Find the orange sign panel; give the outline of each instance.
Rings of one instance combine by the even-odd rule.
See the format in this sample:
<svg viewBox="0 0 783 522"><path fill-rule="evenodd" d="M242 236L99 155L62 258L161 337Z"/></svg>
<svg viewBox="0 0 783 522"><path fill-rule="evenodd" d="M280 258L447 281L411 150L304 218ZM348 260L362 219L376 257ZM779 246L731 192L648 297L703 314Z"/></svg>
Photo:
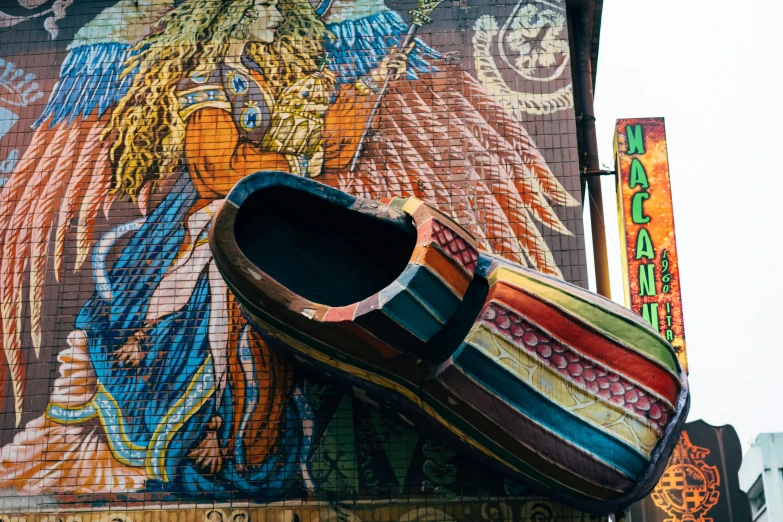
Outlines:
<svg viewBox="0 0 783 522"><path fill-rule="evenodd" d="M615 152L618 187L618 204L624 273L625 304L641 315L661 333L676 349L680 360L687 371L687 364L678 259L677 254L666 137L663 118L618 119L615 134Z"/></svg>

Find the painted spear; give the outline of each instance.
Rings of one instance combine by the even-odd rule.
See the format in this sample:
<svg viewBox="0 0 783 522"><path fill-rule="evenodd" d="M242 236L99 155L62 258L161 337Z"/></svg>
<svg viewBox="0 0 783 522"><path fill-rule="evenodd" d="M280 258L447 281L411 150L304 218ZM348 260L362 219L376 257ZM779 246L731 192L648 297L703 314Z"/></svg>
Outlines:
<svg viewBox="0 0 783 522"><path fill-rule="evenodd" d="M419 28L432 22L431 13L444 0L419 0L416 9L410 11L412 18L412 22L401 45L399 46L399 50L407 55L412 51L412 43ZM362 154L364 142L371 130L376 115L380 108L381 103L390 82L388 73L380 90L372 108L349 167L349 172L355 172Z"/></svg>

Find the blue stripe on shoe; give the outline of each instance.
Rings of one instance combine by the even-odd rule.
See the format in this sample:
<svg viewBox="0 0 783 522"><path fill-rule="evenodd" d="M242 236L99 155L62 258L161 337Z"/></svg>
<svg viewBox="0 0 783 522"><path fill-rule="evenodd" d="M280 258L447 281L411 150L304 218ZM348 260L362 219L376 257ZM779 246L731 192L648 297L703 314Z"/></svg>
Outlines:
<svg viewBox="0 0 783 522"><path fill-rule="evenodd" d="M472 345L464 343L452 359L453 363L462 371L533 421L553 432L557 436L572 443L597 459L614 467L632 478L638 477L647 467L649 463L647 459L636 451L571 414L550 401L484 355ZM578 425L582 429L574 429L574 425Z"/></svg>
<svg viewBox="0 0 783 522"><path fill-rule="evenodd" d="M357 309L354 321L377 338L398 350L407 352L428 341L442 330L461 302L451 289L426 266L418 265L409 265L403 272L399 279L380 292L379 301L362 302Z"/></svg>
<svg viewBox="0 0 783 522"><path fill-rule="evenodd" d="M373 336L397 350L401 352L406 352L421 346L424 342L379 309L365 313L355 318L354 322Z"/></svg>
<svg viewBox="0 0 783 522"><path fill-rule="evenodd" d="M461 300L444 281L437 276L425 265L408 265L397 281L404 286L412 293L437 316L441 322L447 322L458 306Z"/></svg>
<svg viewBox="0 0 783 522"><path fill-rule="evenodd" d="M439 332L444 327L444 322L425 304L412 293L396 282L380 292L381 309L386 316L421 340L426 342Z"/></svg>

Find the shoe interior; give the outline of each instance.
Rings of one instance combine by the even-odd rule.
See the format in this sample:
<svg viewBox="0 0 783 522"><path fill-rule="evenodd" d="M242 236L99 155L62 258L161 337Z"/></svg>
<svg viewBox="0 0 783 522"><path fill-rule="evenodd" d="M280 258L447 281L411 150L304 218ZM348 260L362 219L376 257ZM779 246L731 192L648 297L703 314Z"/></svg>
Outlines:
<svg viewBox="0 0 783 522"><path fill-rule="evenodd" d="M390 284L399 276L408 264L416 243L416 230L409 216L404 220L384 220L356 210L350 210L331 201L302 191L284 187L271 187L252 194L239 209L235 223L236 242L246 257L260 269L293 292L313 302L331 306L343 306L358 302L376 293Z"/></svg>

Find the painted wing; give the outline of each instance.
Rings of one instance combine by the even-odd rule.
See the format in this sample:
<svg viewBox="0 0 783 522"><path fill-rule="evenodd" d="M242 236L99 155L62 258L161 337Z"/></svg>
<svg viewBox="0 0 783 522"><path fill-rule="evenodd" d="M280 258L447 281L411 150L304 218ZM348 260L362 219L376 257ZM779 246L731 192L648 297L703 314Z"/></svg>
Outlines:
<svg viewBox="0 0 783 522"><path fill-rule="evenodd" d="M539 223L565 235L572 235L553 210L553 206L575 206L579 204L556 178L525 128L470 75L442 60L438 52L417 39L409 58L406 79L393 83L384 98L374 132L365 144L362 160L355 172L326 172L322 180L352 194L376 198L413 195L431 202L452 215L482 242L483 248L558 277L562 275L539 229ZM325 43L338 84L354 82L374 69L387 53L398 48L409 27L397 12L385 9L370 14L358 3L344 2L326 13L327 27L332 35Z"/></svg>
<svg viewBox="0 0 783 522"><path fill-rule="evenodd" d="M375 130L366 143L360 164L355 172L327 172L324 181L350 193L373 198L414 195L438 206L480 239L483 248L552 275L563 277L539 228L539 224L565 235L571 235L552 207L579 205L551 171L524 127L484 90L477 80L455 66L441 62L434 62L437 72L420 74L417 80L400 80L391 85L383 100Z"/></svg>
<svg viewBox="0 0 783 522"><path fill-rule="evenodd" d="M390 50L398 49L409 27L396 11L384 10L356 19L352 18L352 14L367 14L360 4L352 6L347 2L341 2L339 8L331 7L324 19L331 36L324 41L324 48L330 60L330 69L335 75L338 84L351 83L368 74ZM409 54L406 78L410 80L418 79L420 74L432 72L434 68L432 61L439 59L441 54L417 38L415 46Z"/></svg>
<svg viewBox="0 0 783 522"><path fill-rule="evenodd" d="M65 241L70 231L75 231L77 249L76 270L83 266L94 240L94 226L100 211L106 204L111 186L111 169L108 155L109 143L100 137L110 115L109 109L125 94L132 80L132 74L121 77L123 65L130 52L130 44L112 42L86 45L73 48L61 68L61 76L43 113L36 123L32 141L0 194L0 330L3 352L11 373L17 424L21 419L25 372L21 333L24 303L29 303L32 343L38 356L42 338L41 316L48 259L53 253L55 275L58 281L63 271ZM29 273L29 284L24 285Z"/></svg>

